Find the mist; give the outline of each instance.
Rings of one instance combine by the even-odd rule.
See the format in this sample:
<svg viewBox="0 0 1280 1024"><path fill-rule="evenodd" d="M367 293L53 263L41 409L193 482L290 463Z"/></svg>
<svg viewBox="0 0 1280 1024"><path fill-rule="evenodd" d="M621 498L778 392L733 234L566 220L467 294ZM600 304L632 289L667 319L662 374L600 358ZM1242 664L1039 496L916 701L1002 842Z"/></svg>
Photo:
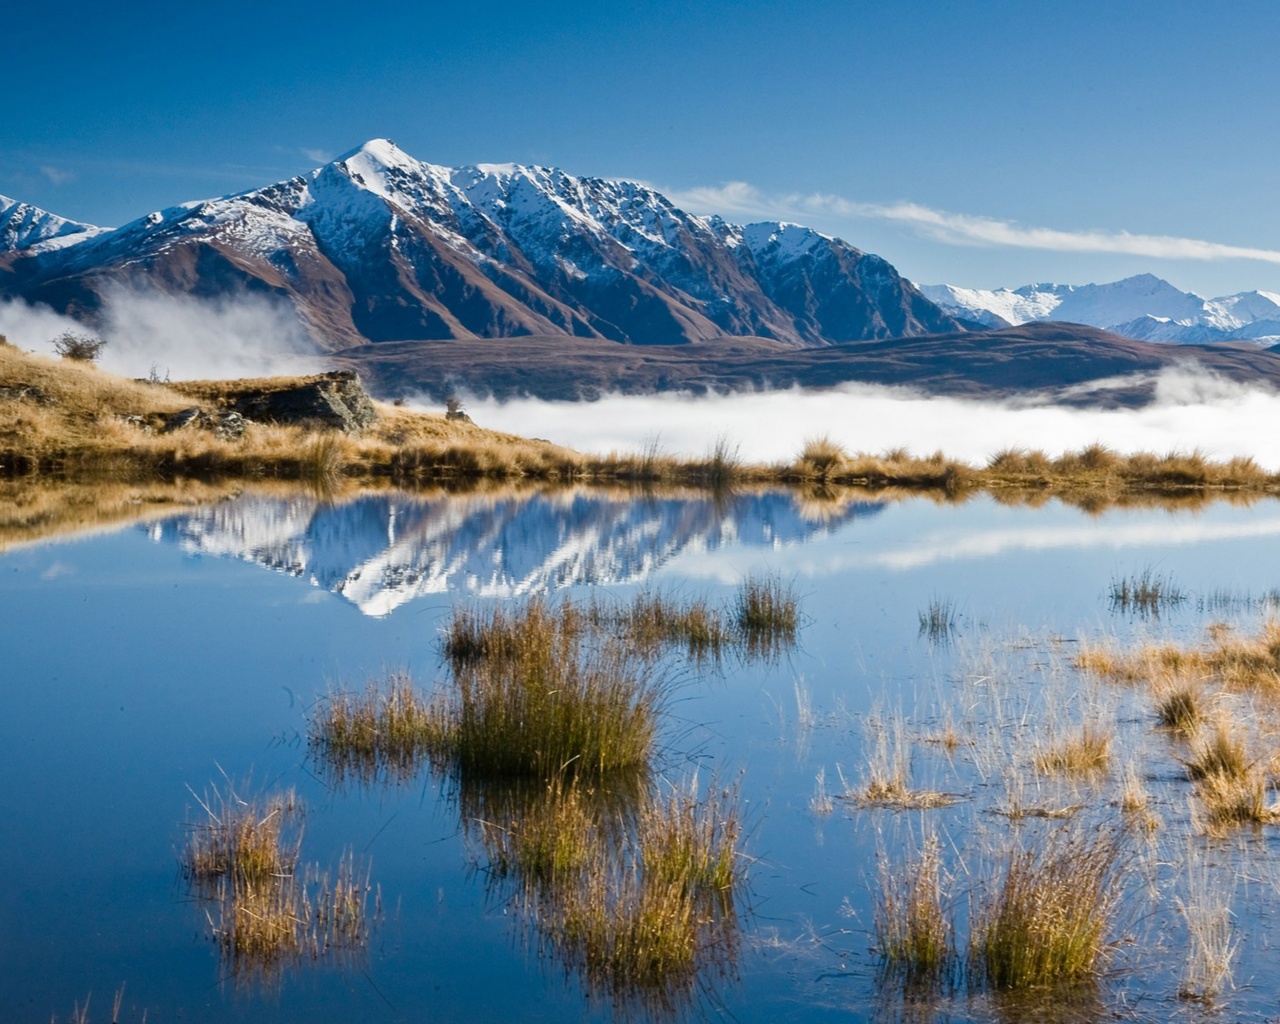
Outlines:
<svg viewBox="0 0 1280 1024"><path fill-rule="evenodd" d="M97 362L106 370L126 376L183 379L246 377L317 372L324 367L292 305L283 300L253 295L207 299L118 287L104 295L101 330L92 331L74 319L57 314L47 306L33 305L17 300L0 303L0 333L18 347L53 356L53 342L64 332L97 335L108 342Z"/></svg>
<svg viewBox="0 0 1280 1024"><path fill-rule="evenodd" d="M482 426L549 440L584 451L638 453L655 443L663 454L702 457L723 437L746 461L773 462L793 459L808 440L825 434L851 452L880 452L901 446L920 456L942 450L949 457L981 465L994 453L1007 448L1041 449L1052 456L1100 442L1119 452L1198 451L1215 461L1249 455L1268 470L1280 470L1280 394L1262 387L1233 383L1190 366L1163 372L1156 378L1155 401L1142 409L1087 409L1024 401L985 401L924 395L906 388L853 384L822 391L791 390L697 397L682 393L647 396L609 396L591 403L478 399L467 401L467 412Z"/></svg>

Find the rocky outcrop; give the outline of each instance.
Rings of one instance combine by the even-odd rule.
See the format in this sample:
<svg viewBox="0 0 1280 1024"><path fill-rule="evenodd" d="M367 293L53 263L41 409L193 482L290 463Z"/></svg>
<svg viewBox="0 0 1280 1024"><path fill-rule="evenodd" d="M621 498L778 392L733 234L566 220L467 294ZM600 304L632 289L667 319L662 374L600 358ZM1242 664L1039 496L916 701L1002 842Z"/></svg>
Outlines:
<svg viewBox="0 0 1280 1024"><path fill-rule="evenodd" d="M184 428L203 429L224 440L236 440L243 436L247 423L243 415L233 410L210 410L199 407L190 407L168 416L162 430L163 434Z"/></svg>
<svg viewBox="0 0 1280 1024"><path fill-rule="evenodd" d="M308 378L293 386L257 391L249 391L231 396L231 406L237 413L254 421L287 424L314 424L356 433L377 421L377 413L356 372L351 370L340 370Z"/></svg>

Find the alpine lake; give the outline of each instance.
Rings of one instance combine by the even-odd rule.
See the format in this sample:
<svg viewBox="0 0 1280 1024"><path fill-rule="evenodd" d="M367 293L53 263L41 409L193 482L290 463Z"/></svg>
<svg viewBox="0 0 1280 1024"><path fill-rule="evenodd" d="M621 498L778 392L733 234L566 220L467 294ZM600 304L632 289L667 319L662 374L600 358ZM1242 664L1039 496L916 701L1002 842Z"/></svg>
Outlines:
<svg viewBox="0 0 1280 1024"><path fill-rule="evenodd" d="M958 502L769 490L722 493L560 489L322 494L273 488L183 507L143 505L110 523L10 534L0 555L4 711L0 718L0 879L0 1014L6 1021L239 1022L674 1020L1080 1021L1271 1020L1279 1013L1280 865L1271 783L1280 746L1280 690L1231 668L1276 657L1264 634L1280 603L1280 505L1271 499L1095 508L978 495ZM558 774L512 784L431 745L352 762L324 740L335 707L404 689L447 704L464 682L448 646L460 623L513 621L533 607L552 617L576 607L589 622L557 659L613 658L647 688L656 729L648 756L630 772L588 771L567 759ZM728 874L678 907L676 936L648 935L633 919L649 908L650 849L636 837L664 815L690 819L728 859ZM1082 914L1083 967L1035 960L1026 976L1001 970L999 945L1058 898ZM715 644L630 642L628 610L657 601L701 609L723 628ZM796 601L797 629L756 642L738 629L745 586L763 584ZM265 823L278 846L246 906L233 868L207 862ZM1253 812L1225 806L1208 761L1215 748L1238 753ZM532 867L519 841L538 825L572 863ZM1018 881L1033 894L1018 923ZM249 933L277 913L275 933Z"/></svg>

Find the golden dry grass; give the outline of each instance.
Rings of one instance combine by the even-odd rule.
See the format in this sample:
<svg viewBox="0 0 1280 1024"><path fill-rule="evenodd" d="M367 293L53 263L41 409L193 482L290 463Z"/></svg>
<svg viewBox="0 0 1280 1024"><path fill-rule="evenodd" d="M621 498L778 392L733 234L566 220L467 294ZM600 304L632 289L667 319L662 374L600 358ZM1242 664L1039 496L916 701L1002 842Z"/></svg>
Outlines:
<svg viewBox="0 0 1280 1024"><path fill-rule="evenodd" d="M1034 765L1040 773L1048 775L1095 776L1106 773L1110 765L1112 735L1110 731L1092 723L1086 723L1077 730L1059 737L1056 741L1036 755Z"/></svg>
<svg viewBox="0 0 1280 1024"><path fill-rule="evenodd" d="M190 428L160 433L164 417L196 402L213 407L248 389L271 390L298 383L302 378L150 384L116 377L89 364L46 359L5 345L0 350L0 474L62 474L139 480L178 476L311 479L315 477L387 478L406 483L487 478L687 485L718 490L771 483L821 485L825 502L841 502L841 492L922 492L955 501L984 489L1006 503L1040 502L1050 495L1089 510L1118 505L1196 505L1217 497L1280 493L1280 474L1268 473L1246 458L1215 464L1199 453L1119 455L1097 445L1055 458L1036 452L1000 451L983 466L969 466L938 453L921 457L899 449L880 454L848 453L827 438L811 439L793 463L777 465L744 464L729 441L722 440L702 459L664 457L654 446L636 455L586 455L543 441L526 439L439 416L379 403L377 423L356 436L302 427L251 423L240 440L221 440L208 431Z"/></svg>
<svg viewBox="0 0 1280 1024"><path fill-rule="evenodd" d="M1143 681L1154 685L1161 696L1179 689L1186 689L1202 681L1213 681L1230 690L1280 698L1280 619L1264 622L1256 636L1243 636L1234 630L1220 625L1208 627L1201 646L1182 646L1166 642L1145 644L1128 653L1106 648L1087 648L1076 658L1075 667L1093 674L1125 682Z"/></svg>

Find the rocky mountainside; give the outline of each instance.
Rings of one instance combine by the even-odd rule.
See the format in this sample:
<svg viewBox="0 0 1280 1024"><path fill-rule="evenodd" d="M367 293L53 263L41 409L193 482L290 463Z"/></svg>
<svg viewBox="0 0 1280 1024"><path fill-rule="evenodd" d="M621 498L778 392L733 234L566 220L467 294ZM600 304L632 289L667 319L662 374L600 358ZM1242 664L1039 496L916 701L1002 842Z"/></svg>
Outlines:
<svg viewBox="0 0 1280 1024"><path fill-rule="evenodd" d="M1280 341L1280 294L1255 290L1211 299L1181 290L1154 275L1143 274L1106 284L1073 285L1035 284L1013 289L982 290L943 285L919 285L924 294L953 315L997 328L1045 320L1072 322L1102 328L1122 336L1139 340L1185 344L1209 344L1227 341L1243 341L1270 347Z"/></svg>
<svg viewBox="0 0 1280 1024"><path fill-rule="evenodd" d="M798 224L769 223L740 226L683 212L655 190L637 183L578 177L549 168L502 165L448 168L417 161L386 140L375 140L307 174L245 193L158 211L115 230L94 229L3 200L0 212L14 226L0 237L0 295L40 302L92 324L113 289L126 287L209 297L244 292L276 295L292 304L320 349L334 351L371 342L565 335L647 345L698 342L725 336L758 336L798 348L962 330L965 325L930 302L885 260Z"/></svg>

